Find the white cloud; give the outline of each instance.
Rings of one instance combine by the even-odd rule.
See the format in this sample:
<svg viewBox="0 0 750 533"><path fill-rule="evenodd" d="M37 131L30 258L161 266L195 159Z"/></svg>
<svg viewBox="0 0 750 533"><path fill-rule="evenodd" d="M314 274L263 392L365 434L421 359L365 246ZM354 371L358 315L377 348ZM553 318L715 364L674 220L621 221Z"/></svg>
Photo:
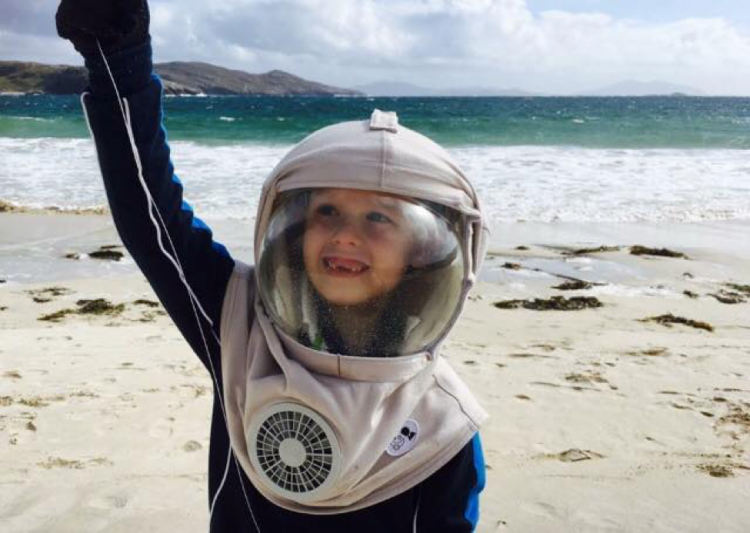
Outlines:
<svg viewBox="0 0 750 533"><path fill-rule="evenodd" d="M716 93L750 93L750 36L727 20L686 18L666 23L619 19L603 13L577 13L554 11L532 14L525 0L227 0L212 2L193 0L151 0L152 28L157 60L202 60L255 72L279 68L328 83L351 85L379 79L396 79L420 84L520 86L547 92L580 91L627 78L644 80L659 79L698 87ZM36 52L38 60L50 61L50 49L58 62L61 55L60 41L47 35L57 1L51 0L2 0L11 3L10 22L0 23L0 58L27 58Z"/></svg>

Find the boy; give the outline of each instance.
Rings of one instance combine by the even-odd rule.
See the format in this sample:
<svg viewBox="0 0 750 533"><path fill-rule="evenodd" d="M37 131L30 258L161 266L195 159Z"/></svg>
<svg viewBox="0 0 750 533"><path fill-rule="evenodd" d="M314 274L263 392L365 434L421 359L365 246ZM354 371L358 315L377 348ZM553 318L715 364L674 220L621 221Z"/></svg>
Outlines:
<svg viewBox="0 0 750 533"><path fill-rule="evenodd" d="M215 386L209 462L210 531L381 532L472 532L478 518L478 494L484 483L484 468L477 430L486 415L438 352L442 341L457 317L483 257L486 233L474 190L438 145L399 125L394 115L375 112L370 121L339 124L314 133L291 151L273 171L262 191L255 237L255 269L234 261L182 200L182 188L173 171L161 121L161 84L152 73L146 1L63 0L57 14L58 31L85 57L91 87L81 98L95 141L110 207L120 236L183 335L209 371Z"/></svg>

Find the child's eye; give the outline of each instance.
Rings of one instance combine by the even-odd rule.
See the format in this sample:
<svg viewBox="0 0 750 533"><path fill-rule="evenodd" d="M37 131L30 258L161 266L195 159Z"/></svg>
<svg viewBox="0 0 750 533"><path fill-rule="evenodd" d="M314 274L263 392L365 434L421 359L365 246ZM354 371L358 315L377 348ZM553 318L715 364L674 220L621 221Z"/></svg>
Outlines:
<svg viewBox="0 0 750 533"><path fill-rule="evenodd" d="M324 204L317 207L316 213L323 216L334 216L338 215L338 210L333 206L328 204Z"/></svg>
<svg viewBox="0 0 750 533"><path fill-rule="evenodd" d="M369 212L366 218L370 221L378 223L391 223L393 222L390 218L383 214L379 212Z"/></svg>

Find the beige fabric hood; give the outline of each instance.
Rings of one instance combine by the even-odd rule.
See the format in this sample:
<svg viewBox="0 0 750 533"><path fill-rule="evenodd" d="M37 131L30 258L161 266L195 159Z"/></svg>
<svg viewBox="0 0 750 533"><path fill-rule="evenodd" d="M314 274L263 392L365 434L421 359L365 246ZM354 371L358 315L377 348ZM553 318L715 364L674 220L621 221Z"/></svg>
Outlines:
<svg viewBox="0 0 750 533"><path fill-rule="evenodd" d="M257 293L253 268L238 263L225 295L221 326L222 372L227 422L233 449L243 469L258 490L271 501L293 511L321 514L340 513L370 506L412 488L442 467L471 439L487 416L447 362L438 356L442 338L425 352L396 358L365 358L318 352L304 346L287 336L271 322ZM287 190L335 187L379 191L432 201L453 208L466 216L464 250L467 264L462 302L474 281L484 254L488 232L475 191L447 153L427 138L399 125L395 114L375 111L370 121L344 123L325 128L307 137L278 164L264 186L257 219L255 240L256 260L276 195ZM303 428L312 428L310 437L296 437Z"/></svg>

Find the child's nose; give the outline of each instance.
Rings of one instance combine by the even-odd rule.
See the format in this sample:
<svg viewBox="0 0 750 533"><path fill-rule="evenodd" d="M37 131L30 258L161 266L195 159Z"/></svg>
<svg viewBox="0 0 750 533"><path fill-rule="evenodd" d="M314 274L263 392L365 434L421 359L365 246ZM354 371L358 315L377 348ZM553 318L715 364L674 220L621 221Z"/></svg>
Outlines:
<svg viewBox="0 0 750 533"><path fill-rule="evenodd" d="M358 246L362 241L362 236L360 230L354 222L350 221L345 221L337 228L332 240L335 244L343 246Z"/></svg>

